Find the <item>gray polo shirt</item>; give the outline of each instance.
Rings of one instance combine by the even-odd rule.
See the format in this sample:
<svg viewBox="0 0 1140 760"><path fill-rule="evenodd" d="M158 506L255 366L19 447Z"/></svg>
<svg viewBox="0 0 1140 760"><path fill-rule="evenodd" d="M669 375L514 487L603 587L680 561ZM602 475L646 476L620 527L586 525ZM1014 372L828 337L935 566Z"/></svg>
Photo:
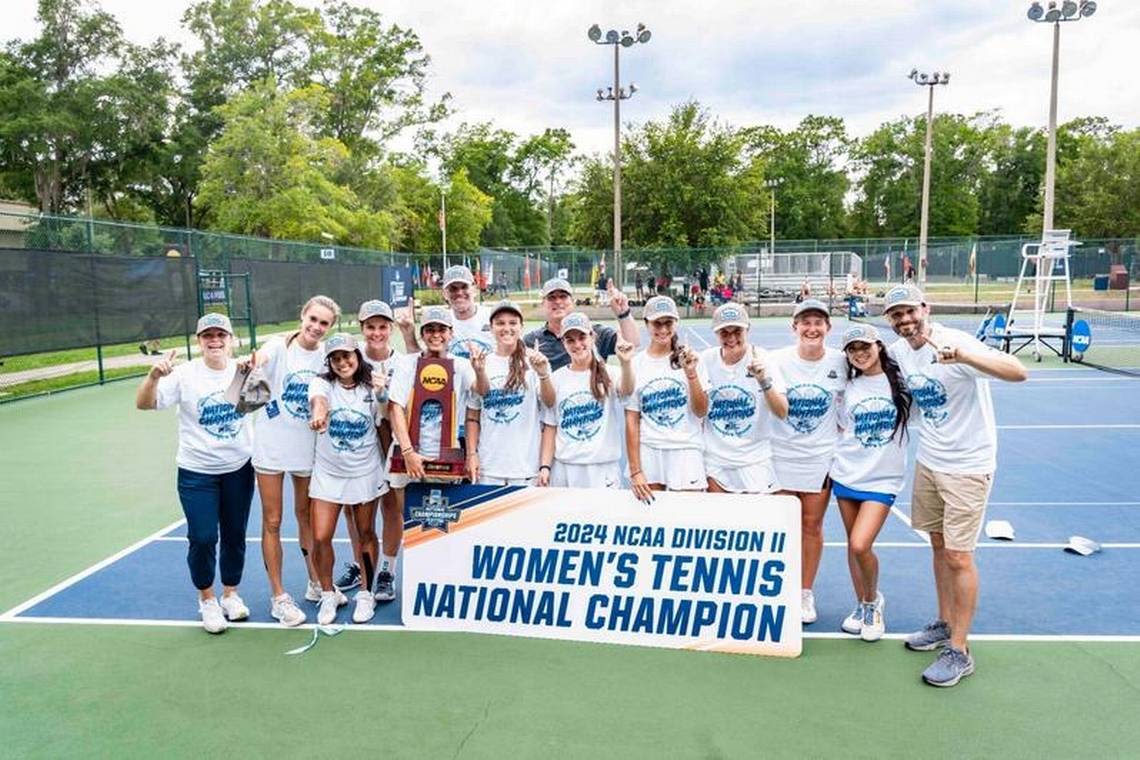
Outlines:
<svg viewBox="0 0 1140 760"><path fill-rule="evenodd" d="M559 338L545 324L541 327L535 329L524 335L524 343L528 346L534 346L550 360L552 372L570 364L570 358ZM615 353L618 334L616 330L604 325L593 325L596 349L604 361Z"/></svg>

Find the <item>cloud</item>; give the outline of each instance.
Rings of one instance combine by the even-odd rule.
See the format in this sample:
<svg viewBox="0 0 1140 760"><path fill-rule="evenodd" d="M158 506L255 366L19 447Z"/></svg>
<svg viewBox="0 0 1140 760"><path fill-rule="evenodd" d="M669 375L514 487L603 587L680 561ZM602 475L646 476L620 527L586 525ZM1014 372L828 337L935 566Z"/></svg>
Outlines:
<svg viewBox="0 0 1140 760"><path fill-rule="evenodd" d="M604 153L612 144L612 104L595 102L595 89L613 84L612 48L592 44L585 36L590 24L632 30L640 20L653 30L650 43L621 51L621 83L637 82L641 92L622 104L623 123L665 118L673 105L695 98L721 120L737 125L768 123L788 128L810 113L842 116L852 134L866 134L884 121L925 110L925 93L905 78L911 67L952 72L951 84L936 91L935 106L940 111L967 113L998 108L1015 125L1044 126L1048 104L1050 37L1048 25L1030 23L1024 15L1029 2L993 2L989 0L801 0L797 2L705 0L698 2L633 0L618 3L589 0L578 2L367 0L390 21L415 30L432 58L430 93L451 92L459 112L449 123L489 121L523 135L559 125L570 130L580 150ZM1129 63L1140 21L1140 3L1102 2L1094 18L1062 25L1060 119L1095 114L1132 128L1140 122L1140 89L1132 85ZM144 42L161 34L188 44L178 24L186 4L104 0L102 6L120 20L129 38ZM9 36L34 36L34 1L16 0L6 8Z"/></svg>

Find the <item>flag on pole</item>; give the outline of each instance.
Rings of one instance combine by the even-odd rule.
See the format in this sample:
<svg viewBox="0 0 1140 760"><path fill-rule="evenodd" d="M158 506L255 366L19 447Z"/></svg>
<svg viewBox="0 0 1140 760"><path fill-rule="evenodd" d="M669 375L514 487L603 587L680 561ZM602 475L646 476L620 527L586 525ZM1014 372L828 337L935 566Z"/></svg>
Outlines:
<svg viewBox="0 0 1140 760"><path fill-rule="evenodd" d="M891 256L888 252L888 255L884 259L884 267L886 280L889 282L891 279Z"/></svg>
<svg viewBox="0 0 1140 760"><path fill-rule="evenodd" d="M969 257L968 270L971 277L976 277L977 271L977 246L975 241Z"/></svg>
<svg viewBox="0 0 1140 760"><path fill-rule="evenodd" d="M529 258L529 256L524 260L523 277L523 289L529 291L532 283Z"/></svg>

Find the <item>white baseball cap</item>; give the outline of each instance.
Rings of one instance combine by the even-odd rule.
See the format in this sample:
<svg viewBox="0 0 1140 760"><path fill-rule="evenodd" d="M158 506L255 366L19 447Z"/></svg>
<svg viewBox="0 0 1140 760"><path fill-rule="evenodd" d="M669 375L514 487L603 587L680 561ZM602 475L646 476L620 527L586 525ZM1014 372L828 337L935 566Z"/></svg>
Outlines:
<svg viewBox="0 0 1140 760"><path fill-rule="evenodd" d="M712 328L714 332L718 331L727 327L736 326L747 330L750 326L750 319L746 308L740 304L733 302L726 302L715 310L712 317Z"/></svg>
<svg viewBox="0 0 1140 760"><path fill-rule="evenodd" d="M819 299L807 298L795 306L793 313L793 321L801 315L807 312L818 312L830 320L830 311L828 305Z"/></svg>
<svg viewBox="0 0 1140 760"><path fill-rule="evenodd" d="M429 324L440 324L450 328L453 327L453 321L450 309L446 307L436 305L424 308L421 329Z"/></svg>
<svg viewBox="0 0 1140 760"><path fill-rule="evenodd" d="M587 315L581 312L573 312L562 319L561 330L559 337L564 337L569 331L578 331L588 335L592 332L592 325L590 320Z"/></svg>
<svg viewBox="0 0 1140 760"><path fill-rule="evenodd" d="M857 342L870 343L881 341L880 334L875 326L868 324L856 324L851 326L843 333L842 340L842 346L845 350L849 344Z"/></svg>
<svg viewBox="0 0 1140 760"><path fill-rule="evenodd" d="M196 329L196 335L199 335L209 329L219 329L223 330L232 336L234 334L230 319L226 315L219 313L207 313L198 319Z"/></svg>
<svg viewBox="0 0 1140 760"><path fill-rule="evenodd" d="M326 340L324 346L324 354L327 359L333 352L341 351L351 352L358 350L358 345L355 339L352 335L345 333L336 333Z"/></svg>
<svg viewBox="0 0 1140 760"><path fill-rule="evenodd" d="M373 299L363 302L359 308L358 317L358 322L363 323L368 319L375 317L382 317L394 322L394 315L390 306L386 303L382 301Z"/></svg>
<svg viewBox="0 0 1140 760"><path fill-rule="evenodd" d="M572 295L572 288L570 284L566 279L556 277L548 280L544 283L541 292L543 299L553 292L565 292Z"/></svg>
<svg viewBox="0 0 1140 760"><path fill-rule="evenodd" d="M885 314L895 307L906 306L918 307L924 304L924 295L920 289L912 285L897 285L888 290L884 297L883 313Z"/></svg>
<svg viewBox="0 0 1140 760"><path fill-rule="evenodd" d="M652 297L646 301L643 311L643 318L647 321L651 322L668 318L679 320L680 316L675 302L668 296L659 295Z"/></svg>
<svg viewBox="0 0 1140 760"><path fill-rule="evenodd" d="M454 265L446 269L443 278L442 288L446 289L451 284L457 282L462 282L469 285L474 285L474 279L470 269L462 265Z"/></svg>

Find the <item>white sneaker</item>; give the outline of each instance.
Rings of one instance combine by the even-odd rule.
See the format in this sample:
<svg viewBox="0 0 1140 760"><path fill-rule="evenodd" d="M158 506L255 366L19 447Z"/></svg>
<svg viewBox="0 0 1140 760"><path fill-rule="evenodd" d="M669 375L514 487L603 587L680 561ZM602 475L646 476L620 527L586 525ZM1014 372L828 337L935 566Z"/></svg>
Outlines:
<svg viewBox="0 0 1140 760"><path fill-rule="evenodd" d="M803 624L809 624L814 623L817 619L817 613L815 605L814 595L812 589L803 589L801 593L801 619Z"/></svg>
<svg viewBox="0 0 1140 760"><path fill-rule="evenodd" d="M329 625L335 621L338 608L347 604L348 600L346 596L338 590L333 591L324 592L322 590L317 620L320 625Z"/></svg>
<svg viewBox="0 0 1140 760"><path fill-rule="evenodd" d="M205 630L210 633L216 634L224 632L228 626L226 619L220 606L216 598L211 598L207 600L199 600L199 611L202 619L202 623Z"/></svg>
<svg viewBox="0 0 1140 760"><path fill-rule="evenodd" d="M322 597L322 590L319 584L309 579L304 597L308 602L319 603Z"/></svg>
<svg viewBox="0 0 1140 760"><path fill-rule="evenodd" d="M250 615L250 611L238 594L234 593L222 596L220 606L226 618L230 621L238 621L247 619Z"/></svg>
<svg viewBox="0 0 1140 760"><path fill-rule="evenodd" d="M882 591L877 591L876 598L874 603L876 607L880 613L885 614L885 598L881 592Z"/></svg>
<svg viewBox="0 0 1140 760"><path fill-rule="evenodd" d="M374 616L376 603L372 592L368 590L360 590L355 595L355 606L352 618L354 623L362 624L371 620Z"/></svg>
<svg viewBox="0 0 1140 760"><path fill-rule="evenodd" d="M841 631L854 635L858 635L861 631L862 627L862 605L857 602L852 612L841 622Z"/></svg>
<svg viewBox="0 0 1140 760"><path fill-rule="evenodd" d="M271 616L280 622L283 626L292 627L299 625L305 622L306 618L305 614L295 603L291 596L286 593L272 599Z"/></svg>
<svg viewBox="0 0 1140 760"><path fill-rule="evenodd" d="M862 626L860 634L863 641L871 642L879 640L883 635L885 628L885 624L882 612L877 602L866 603L862 605L863 609L863 615Z"/></svg>

